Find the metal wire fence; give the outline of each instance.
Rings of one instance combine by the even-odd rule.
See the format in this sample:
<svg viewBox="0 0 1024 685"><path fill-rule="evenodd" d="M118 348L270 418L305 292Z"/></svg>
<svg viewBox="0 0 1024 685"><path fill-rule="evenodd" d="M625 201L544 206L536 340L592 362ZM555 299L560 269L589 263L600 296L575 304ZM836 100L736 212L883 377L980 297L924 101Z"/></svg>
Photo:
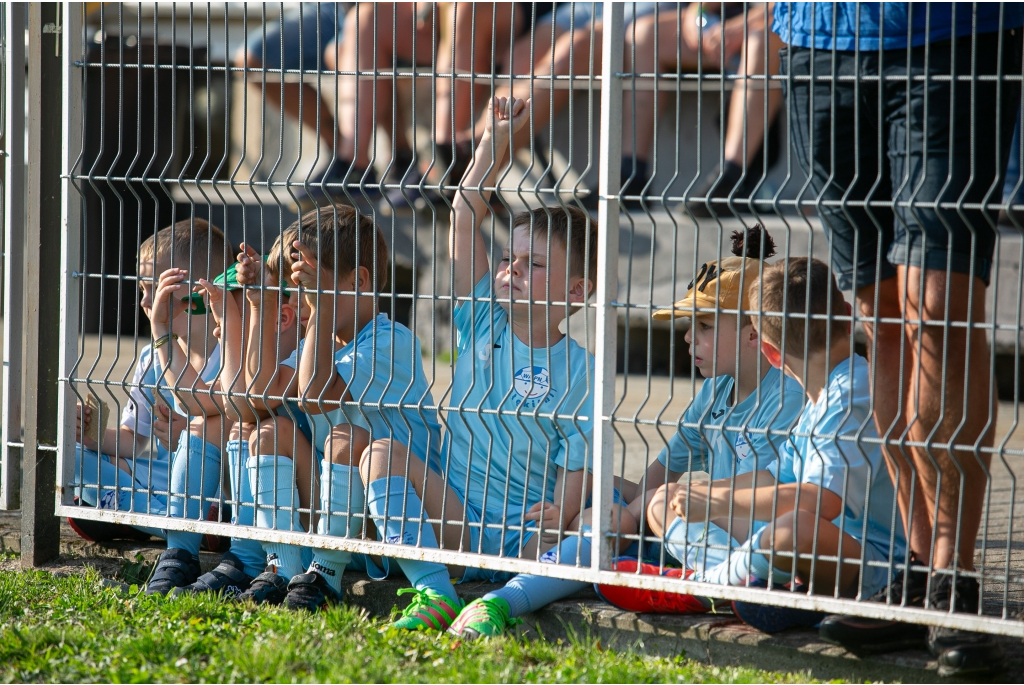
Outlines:
<svg viewBox="0 0 1024 685"><path fill-rule="evenodd" d="M693 594L706 610L729 599L1019 635L1022 591L1015 481L1024 451L1018 430L1021 338L1021 22L1013 5L916 5L895 20L883 6L729 3L63 4L53 26L63 76L57 511L84 528L111 521L180 545L183 535L231 537L230 549L278 564L291 550L346 551L370 575L405 572L404 559L447 564L460 579L503 579L522 572L590 583ZM910 567L929 587L922 602L884 590ZM12 474L15 413L5 420L4 481ZM949 606L950 585L978 588L978 604ZM20 352L12 337L12 300L5 298L5 362ZM7 54L20 27L7 9ZM7 141L15 127L8 70ZM23 258L7 247L5 275ZM620 560L644 558L658 573ZM15 188L8 153L7 198Z"/></svg>

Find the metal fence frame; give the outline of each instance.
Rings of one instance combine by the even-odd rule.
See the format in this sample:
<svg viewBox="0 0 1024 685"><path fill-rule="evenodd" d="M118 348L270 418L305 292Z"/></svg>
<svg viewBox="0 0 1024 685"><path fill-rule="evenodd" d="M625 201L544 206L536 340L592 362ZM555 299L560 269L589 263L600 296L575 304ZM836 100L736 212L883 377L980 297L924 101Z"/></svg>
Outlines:
<svg viewBox="0 0 1024 685"><path fill-rule="evenodd" d="M152 525L189 531L305 545L580 580L826 611L1024 637L1024 623L1009 617L955 614L817 595L765 591L757 588L711 585L670 578L609 572L615 536L611 515L615 452L616 358L618 328L619 194L622 178L614 163L601 164L599 177L598 232L599 253L597 294L590 306L596 319L594 469L594 519L599 539L590 568L541 563L531 560L393 545L373 540L339 538L95 509L73 506L70 488L57 487L54 510L50 508L49 488L70 482L74 471L76 397L70 376L78 360L77 323L81 316L78 288L82 208L74 169L82 143L83 78L78 60L86 40L81 2L42 6L34 3L29 9L29 64L59 65L61 79L41 78L50 71L29 70L28 207L19 207L21 146L21 70L6 67L23 63L22 42L8 38L5 47L5 168L7 182L4 198L5 225L3 423L4 434L0 508L19 508L15 463L25 463L19 501L27 522L25 540L39 540L22 549L25 565L34 565L55 554L55 520L50 514L139 525ZM622 92L629 84L629 75L624 75L620 49L625 37L622 3L605 2L601 79L600 160L617 160L621 153ZM59 282L40 270L40 254L56 248L58 240L61 258ZM24 6L6 3L8 37L24 23ZM55 178L59 160L60 205L47 204L47 182ZM23 321L20 315L21 282L13 268L25 264L24 293L30 303ZM41 343L54 334L59 313L59 349ZM48 31L43 28L53 7L57 8L55 25ZM60 118L61 136L52 135L53 116ZM17 400L24 389L24 405ZM11 371L23 367L23 376ZM724 90L724 78L716 84Z"/></svg>

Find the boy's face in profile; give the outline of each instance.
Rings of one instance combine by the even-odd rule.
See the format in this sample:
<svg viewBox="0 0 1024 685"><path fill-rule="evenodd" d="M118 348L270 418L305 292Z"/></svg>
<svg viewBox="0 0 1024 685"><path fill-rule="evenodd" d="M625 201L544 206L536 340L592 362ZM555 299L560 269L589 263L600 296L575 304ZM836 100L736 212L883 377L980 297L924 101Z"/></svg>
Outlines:
<svg viewBox="0 0 1024 685"><path fill-rule="evenodd" d="M565 247L557 237L550 240L550 253L548 249L549 242L546 231L533 229L531 238L531 227L527 224L514 227L509 242L502 251L502 256L494 281L494 288L498 298L512 300L511 308L520 316L526 317L532 305L534 318L546 316L544 304L527 304L528 300L555 302L581 302L585 300L584 289L581 278L569 278L569 288L566 287L567 273L567 255ZM556 317L552 317L552 321L560 321L564 316L564 311ZM509 312L510 304L502 301L501 306Z"/></svg>
<svg viewBox="0 0 1024 685"><path fill-rule="evenodd" d="M706 379L719 375L730 375L735 377L736 367L737 343L741 345L739 352L741 359L756 355L759 348L758 344L749 342L755 331L750 322L739 329L735 315L720 314L716 323L713 315L696 317L684 336L684 340L690 345L690 352L696 367Z"/></svg>

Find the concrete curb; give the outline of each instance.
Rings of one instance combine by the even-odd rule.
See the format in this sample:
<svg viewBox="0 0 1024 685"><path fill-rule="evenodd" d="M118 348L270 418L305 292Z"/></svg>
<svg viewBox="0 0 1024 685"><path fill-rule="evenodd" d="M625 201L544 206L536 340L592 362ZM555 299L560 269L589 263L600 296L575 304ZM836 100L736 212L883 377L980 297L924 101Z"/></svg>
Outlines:
<svg viewBox="0 0 1024 685"><path fill-rule="evenodd" d="M580 638L597 639L599 647L663 657L681 656L717 666L742 666L775 671L807 673L814 678L858 681L957 682L938 675L936 663L924 649L861 657L821 641L816 630L792 630L770 636L747 627L729 614L691 616L638 614L618 610L598 600L594 592L588 589L567 600L559 601L525 618L518 631L526 638L570 641ZM387 618L395 607L402 608L410 601L408 595L398 596L396 591L408 585L404 580L373 581L359 574L345 573L346 602L366 610L370 616ZM163 546L141 545L137 542L89 543L77 538L67 528L68 536L62 536L61 553L68 557L107 562L135 561L139 555L152 564L163 550ZM1024 682L1024 643L1008 638L999 638L1007 655L1007 667L997 682ZM467 601L478 598L497 585L469 583L456 586L460 596ZM0 531L0 551L19 551L18 537ZM203 552L200 559L204 572L217 564L221 555ZM121 587L116 581L107 581L104 586Z"/></svg>

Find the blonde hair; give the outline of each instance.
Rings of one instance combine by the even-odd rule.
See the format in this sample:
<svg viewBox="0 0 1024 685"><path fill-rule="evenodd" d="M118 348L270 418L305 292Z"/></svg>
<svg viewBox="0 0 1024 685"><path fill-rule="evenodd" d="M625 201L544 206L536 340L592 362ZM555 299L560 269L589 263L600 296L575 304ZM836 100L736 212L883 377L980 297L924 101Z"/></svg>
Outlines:
<svg viewBox="0 0 1024 685"><path fill-rule="evenodd" d="M157 264L174 262L176 267L191 268L193 277L209 278L224 272L227 255L234 251L228 243L222 231L205 220L200 218L181 220L172 225L160 229L157 233L146 238L140 246L138 253L139 264L150 262L156 269Z"/></svg>

